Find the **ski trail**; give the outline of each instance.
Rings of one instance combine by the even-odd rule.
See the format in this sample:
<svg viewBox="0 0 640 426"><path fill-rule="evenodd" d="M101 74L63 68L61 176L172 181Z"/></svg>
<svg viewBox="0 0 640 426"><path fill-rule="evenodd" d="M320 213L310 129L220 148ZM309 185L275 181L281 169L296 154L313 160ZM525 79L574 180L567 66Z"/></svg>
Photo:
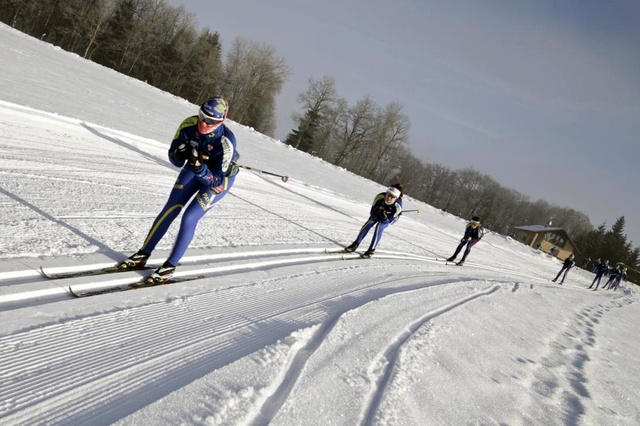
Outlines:
<svg viewBox="0 0 640 426"><path fill-rule="evenodd" d="M293 388L307 361L313 354L333 328L341 315L337 315L324 322L320 328L315 332L313 338L300 350L295 355L292 362L288 367L277 388L264 402L260 408L257 416L250 424L253 426L264 426L268 425L283 404Z"/></svg>
<svg viewBox="0 0 640 426"><path fill-rule="evenodd" d="M393 278L371 280L377 269L372 268L369 277L355 278L347 283L336 278L344 275L344 268L338 268L323 277L314 270L294 277L280 277L253 285L242 286L240 290L212 290L203 294L165 299L154 303L73 319L0 338L0 411L2 418L10 424L37 424L67 422L78 424L108 424L121 418L123 413L132 413L203 376L274 342L300 328L327 323L308 349L310 354L335 321L331 319L349 310L390 294L438 285L446 285L450 280L425 284L420 273L400 284ZM285 384L265 406L267 415L275 411L290 390ZM290 378L298 375L308 355L301 351L289 372ZM283 279L289 284L285 287L280 284Z"/></svg>
<svg viewBox="0 0 640 426"><path fill-rule="evenodd" d="M279 382L273 385L274 390L257 409L258 413L255 419L247 423L253 426L263 426L271 423L287 400L291 392L295 387L308 361L325 341L334 328L336 324L346 313L362 307L372 300L367 300L362 303L354 304L343 309L336 315L327 320L314 332L313 336L303 348L299 349L285 370L280 376ZM457 307L476 298L493 292L499 289L499 285L494 285L490 289L470 295L460 300L438 309L434 310L416 322L415 329L422 325L425 321ZM383 297L416 291L414 286L383 295ZM398 350L402 343L397 346L394 350Z"/></svg>
<svg viewBox="0 0 640 426"><path fill-rule="evenodd" d="M380 355L369 367L367 373L372 384L370 393L364 408L360 424L364 426L373 424L374 420L387 385L391 379L393 368L395 364L399 353L404 344L408 341L417 330L430 320L480 297L489 295L497 291L501 286L497 284L488 289L477 292L445 306L431 311L407 326L407 329L400 333L383 351Z"/></svg>

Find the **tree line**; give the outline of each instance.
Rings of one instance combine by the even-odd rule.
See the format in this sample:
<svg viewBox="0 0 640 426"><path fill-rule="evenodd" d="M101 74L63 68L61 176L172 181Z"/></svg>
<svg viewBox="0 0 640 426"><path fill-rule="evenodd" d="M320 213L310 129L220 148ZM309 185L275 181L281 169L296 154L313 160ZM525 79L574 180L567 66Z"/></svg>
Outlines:
<svg viewBox="0 0 640 426"><path fill-rule="evenodd" d="M230 118L270 136L275 134L275 101L290 73L289 67L272 46L239 38L235 39L224 57L220 35L208 29L196 30L194 15L163 0L0 0L0 20L21 31L197 104L214 93L222 93L231 102ZM619 218L609 231L604 223L595 229L585 213L551 204L543 200L532 201L525 195L503 186L489 176L472 169L453 170L440 164L426 162L416 157L409 148L410 121L396 101L380 107L367 95L352 105L338 95L334 77L310 79L307 90L298 96L302 112L294 115L295 127L285 140L287 144L384 185L394 182L402 182L408 195L461 217L481 216L486 227L508 236L516 225L553 223L565 229L577 245L582 258L607 258L638 269L639 249L633 248L624 233L624 217ZM640 273L634 279L640 283Z"/></svg>
<svg viewBox="0 0 640 426"><path fill-rule="evenodd" d="M275 133L275 99L291 72L282 57L277 57L274 47L240 38L235 39L224 58L219 34L208 29L201 31L196 30L194 15L186 12L183 7L174 7L164 0L0 0L0 20L19 30L122 73L148 83L163 90L198 104L214 93L223 93L233 106L228 117L266 134Z"/></svg>

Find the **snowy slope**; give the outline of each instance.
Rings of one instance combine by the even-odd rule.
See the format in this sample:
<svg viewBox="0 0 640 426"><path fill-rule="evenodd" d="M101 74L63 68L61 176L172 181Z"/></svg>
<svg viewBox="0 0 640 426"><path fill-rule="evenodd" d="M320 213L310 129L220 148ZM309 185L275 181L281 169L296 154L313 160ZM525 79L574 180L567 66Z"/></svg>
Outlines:
<svg viewBox="0 0 640 426"><path fill-rule="evenodd" d="M595 292L586 290L593 276L583 270L573 269L563 287L551 282L561 263L501 235L490 233L474 248L465 267L447 265L441 260L451 254L463 231L465 221L408 198L404 208L420 208L421 214L409 213L387 230L373 260L324 252L350 244L367 215L370 202L381 186L292 149L233 122L243 163L290 176L288 181L242 170L230 195L204 217L177 274L204 274L205 279L74 300L65 287L94 288L138 280L142 272L94 277L49 280L41 276L39 267L75 269L111 265L139 248L153 219L164 203L178 171L166 160L166 150L175 128L196 106L0 25L0 240L0 424L136 425L337 424L545 424L634 425L640 423L640 376L636 356L640 348L633 324L640 319L637 288ZM162 263L172 245L177 221L152 257L153 264Z"/></svg>

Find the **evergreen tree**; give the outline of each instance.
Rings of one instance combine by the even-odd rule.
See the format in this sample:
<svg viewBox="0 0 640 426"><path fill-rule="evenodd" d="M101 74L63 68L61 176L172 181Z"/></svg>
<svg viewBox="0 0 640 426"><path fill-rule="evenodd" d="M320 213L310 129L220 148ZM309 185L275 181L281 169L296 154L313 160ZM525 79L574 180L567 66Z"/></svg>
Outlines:
<svg viewBox="0 0 640 426"><path fill-rule="evenodd" d="M624 233L625 220L624 216L620 216L616 221L610 230L604 236L602 248L605 256L610 259L611 262L617 262L622 261L627 258L628 252L626 247L627 241L626 236Z"/></svg>
<svg viewBox="0 0 640 426"><path fill-rule="evenodd" d="M315 148L316 132L320 118L320 114L317 110L309 109L303 118L300 120L298 128L291 131L291 132L287 137L284 142L289 145L293 146L295 148L315 155L317 151Z"/></svg>

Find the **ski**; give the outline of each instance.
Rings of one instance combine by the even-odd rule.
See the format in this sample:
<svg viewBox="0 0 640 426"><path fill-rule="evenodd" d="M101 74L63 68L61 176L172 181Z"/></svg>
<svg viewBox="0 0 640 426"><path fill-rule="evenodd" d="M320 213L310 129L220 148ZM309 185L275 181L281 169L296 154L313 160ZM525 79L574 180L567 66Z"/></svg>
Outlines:
<svg viewBox="0 0 640 426"><path fill-rule="evenodd" d="M325 248L324 253L329 254L338 254L349 253L345 250L347 249L341 248L343 249L326 249Z"/></svg>
<svg viewBox="0 0 640 426"><path fill-rule="evenodd" d="M458 266L462 266L465 264L460 261L456 262L455 260L451 261L447 258L443 259L437 258L434 260L439 261L444 261L446 265Z"/></svg>
<svg viewBox="0 0 640 426"><path fill-rule="evenodd" d="M148 282L146 280L135 283L111 287L102 289L79 291L74 291L70 286L66 289L74 298L80 298L105 294L125 291L158 286L171 284L192 281L205 278L204 274L196 276L179 277L166 280L162 283Z"/></svg>
<svg viewBox="0 0 640 426"><path fill-rule="evenodd" d="M51 274L46 272L42 266L39 269L40 274L44 277L51 280L67 279L72 278L87 276L91 276L111 274L115 273L137 271L142 271L147 270L152 268L147 266L139 268L125 269L121 269L116 266L112 266L114 267L109 267L89 270L72 272L65 273Z"/></svg>

